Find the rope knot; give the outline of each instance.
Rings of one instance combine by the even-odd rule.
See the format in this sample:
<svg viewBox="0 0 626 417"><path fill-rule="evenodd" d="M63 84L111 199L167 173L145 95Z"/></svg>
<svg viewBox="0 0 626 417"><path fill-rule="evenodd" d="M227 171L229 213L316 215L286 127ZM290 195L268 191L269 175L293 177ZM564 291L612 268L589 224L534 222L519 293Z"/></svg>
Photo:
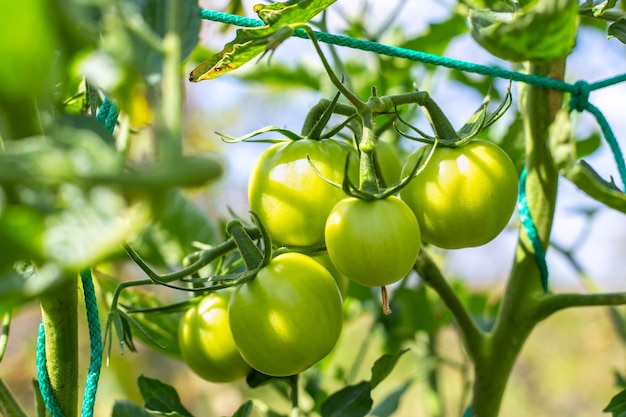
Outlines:
<svg viewBox="0 0 626 417"><path fill-rule="evenodd" d="M581 80L574 84L575 89L572 93L572 96L570 100L570 106L579 112L585 111L588 107L589 103L588 99L591 91L592 91L590 84L585 81Z"/></svg>

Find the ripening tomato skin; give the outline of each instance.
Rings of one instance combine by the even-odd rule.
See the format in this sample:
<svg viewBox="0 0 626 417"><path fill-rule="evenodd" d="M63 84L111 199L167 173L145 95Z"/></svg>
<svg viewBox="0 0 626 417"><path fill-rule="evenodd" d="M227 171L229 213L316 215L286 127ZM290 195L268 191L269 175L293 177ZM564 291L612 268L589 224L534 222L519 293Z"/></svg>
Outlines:
<svg viewBox="0 0 626 417"><path fill-rule="evenodd" d="M339 271L355 282L367 286L381 286L390 284L401 279L411 271L418 256L421 245L419 226L415 217L407 205L396 197L392 196L381 200L366 201L350 197L339 202L333 209L327 220L325 231L327 250L332 261Z"/></svg>
<svg viewBox="0 0 626 417"><path fill-rule="evenodd" d="M230 300L229 319L235 342L244 359L258 371L271 376L286 376L298 374L318 362L333 349L341 333L343 317L343 305L340 293L332 276L324 267L308 256L297 253L286 253L274 257L268 265L262 268L254 279L238 287Z"/></svg>
<svg viewBox="0 0 626 417"><path fill-rule="evenodd" d="M332 262L327 252L321 254L313 256L312 258L326 268L331 274L333 276L343 298L347 294L350 281L347 277L340 272Z"/></svg>
<svg viewBox="0 0 626 417"><path fill-rule="evenodd" d="M248 195L251 211L257 215L271 237L276 246L319 248L324 246L324 225L329 212L335 204L345 196L343 191L325 182L314 170L307 159L307 154L315 167L326 178L340 184L343 182L346 159L350 156L351 160L350 167L351 177L355 182L358 175L358 161L356 149L333 140L304 140L275 144L262 153L250 175Z"/></svg>
<svg viewBox="0 0 626 417"><path fill-rule="evenodd" d="M483 140L474 140L468 144L459 148L440 147L435 150L428 164L400 193L401 197L411 208L419 222L423 240L441 248L452 249L480 246L492 240L504 229L512 214L516 204L518 190L517 181L517 172L514 165L506 153L493 143ZM425 158L430 150L430 146L425 146L415 151L408 157L403 169L403 175L407 175L421 156Z"/></svg>
<svg viewBox="0 0 626 417"><path fill-rule="evenodd" d="M251 371L251 367L242 358L234 342L228 320L228 302L231 292L216 291L204 297L198 304L187 311L182 320L179 329L179 342L183 359L192 370L202 378L208 381L221 383L226 382L231 382L244 377Z"/></svg>

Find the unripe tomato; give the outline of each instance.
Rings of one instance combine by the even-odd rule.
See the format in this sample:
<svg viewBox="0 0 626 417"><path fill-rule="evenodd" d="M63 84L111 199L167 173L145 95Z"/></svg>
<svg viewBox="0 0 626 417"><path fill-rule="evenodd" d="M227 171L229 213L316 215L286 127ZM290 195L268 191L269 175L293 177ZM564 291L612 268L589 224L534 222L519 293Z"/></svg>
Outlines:
<svg viewBox="0 0 626 417"><path fill-rule="evenodd" d="M182 357L189 367L202 378L211 382L231 382L246 376L252 368L244 360L240 354L234 342L228 320L228 300L231 292L215 291L206 296L195 306L189 309L184 316L179 329L179 341Z"/></svg>
<svg viewBox="0 0 626 417"><path fill-rule="evenodd" d="M300 373L319 361L333 349L341 332L343 317L343 306L341 296L333 277L325 268L308 256L297 253L286 253L274 257L268 265L262 268L254 279L238 287L231 299L229 311L229 318L235 342L244 359L260 372L273 376L287 376Z"/></svg>
<svg viewBox="0 0 626 417"><path fill-rule="evenodd" d="M276 245L295 247L324 247L324 226L327 216L334 205L345 196L342 190L336 188L325 182L313 169L307 159L307 155L323 176L339 184L343 182L346 159L350 154L352 179L356 181L358 169L358 159L355 149L333 140L298 140L293 142L276 144L267 149L259 158L250 176L248 193L251 211L257 215Z"/></svg>
<svg viewBox="0 0 626 417"><path fill-rule="evenodd" d="M479 246L491 241L501 232L508 222L516 205L517 193L517 173L514 165L506 153L493 143L483 140L475 140L464 146L455 148L439 147L435 150L428 164L400 193L402 198L412 209L419 222L423 240L441 248L452 249ZM407 175L419 159L427 156L431 146L425 146L415 151L408 157L403 170L403 175Z"/></svg>
<svg viewBox="0 0 626 417"><path fill-rule="evenodd" d="M366 201L350 197L339 202L333 209L327 220L325 231L327 250L333 263L339 271L355 282L368 286L383 286L398 281L409 273L418 257L421 244L419 227L416 219L408 206L397 197L392 196L381 200Z"/></svg>
<svg viewBox="0 0 626 417"><path fill-rule="evenodd" d="M402 165L399 154L394 144L381 140L376 143L376 146L374 156L376 163L380 170L385 186L390 186L399 181L401 177Z"/></svg>
<svg viewBox="0 0 626 417"><path fill-rule="evenodd" d="M319 255L313 256L313 259L319 263L327 269L331 274L333 276L343 298L347 293L350 281L346 276L342 274L332 262L327 252Z"/></svg>

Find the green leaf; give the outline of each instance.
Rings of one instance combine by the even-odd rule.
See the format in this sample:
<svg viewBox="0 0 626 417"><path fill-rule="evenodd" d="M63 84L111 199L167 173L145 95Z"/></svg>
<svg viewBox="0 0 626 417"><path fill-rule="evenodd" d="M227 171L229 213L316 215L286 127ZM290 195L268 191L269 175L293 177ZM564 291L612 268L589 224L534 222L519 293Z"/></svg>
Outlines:
<svg viewBox="0 0 626 417"><path fill-rule="evenodd" d="M274 49L293 34L294 28L307 22L337 0L301 0L265 5L256 5L254 10L266 24L265 26L241 29L237 30L235 39L225 45L224 49L199 65L191 73L189 79L193 82L215 78L228 72L235 70L262 53Z"/></svg>
<svg viewBox="0 0 626 417"><path fill-rule="evenodd" d="M622 43L626 43L626 19L623 18L615 22L610 25L607 33L609 37L613 37L617 39Z"/></svg>
<svg viewBox="0 0 626 417"><path fill-rule="evenodd" d="M139 325L143 331L138 331L129 336L122 336L122 340L136 336L149 347L172 358L181 359L178 337L178 329L184 311L178 311L170 313L135 313L129 314L133 321L132 325ZM154 293L143 290L138 287L130 287L121 292L118 301L120 305L130 306L134 309L145 309L156 308L165 306ZM103 293L109 300L120 281L113 278L96 272L96 277ZM121 316L120 320L125 320L125 316ZM129 324L128 330L133 331Z"/></svg>
<svg viewBox="0 0 626 417"><path fill-rule="evenodd" d="M385 329L386 333L385 343L388 350L393 351L397 351L403 343L414 339L416 332L423 331L433 337L439 326L435 319L430 300L428 300L425 286L421 285L415 288L403 287L394 291L390 301L391 315L386 315L380 314L379 319L382 323Z"/></svg>
<svg viewBox="0 0 626 417"><path fill-rule="evenodd" d="M606 0L601 3L596 5L592 8L593 10L593 15L597 17L602 15L608 10L616 6L617 2L617 0Z"/></svg>
<svg viewBox="0 0 626 417"><path fill-rule="evenodd" d="M248 417L250 416L253 409L253 404L251 400L247 400L249 401L244 402L235 412L232 416L233 417Z"/></svg>
<svg viewBox="0 0 626 417"><path fill-rule="evenodd" d="M606 413L611 413L613 417L626 417L626 389L621 391L612 398L609 403L603 411Z"/></svg>
<svg viewBox="0 0 626 417"><path fill-rule="evenodd" d="M216 244L219 236L216 223L206 213L200 209L196 203L179 189L171 189L161 196L152 216L152 222L141 236L130 244L140 254L142 258L156 267L172 267L180 264L184 257L196 249L192 242L200 242L206 244Z"/></svg>
<svg viewBox="0 0 626 417"><path fill-rule="evenodd" d="M405 48L438 55L443 55L449 44L454 38L467 32L467 27L465 18L459 14L452 14L448 19L441 22L430 24L427 30L415 38L405 43L401 46Z"/></svg>
<svg viewBox="0 0 626 417"><path fill-rule="evenodd" d="M392 392L379 404L375 407L371 414L372 416L385 417L394 415L395 411L396 411L403 396L411 385L411 382L406 382L401 386L397 389Z"/></svg>
<svg viewBox="0 0 626 417"><path fill-rule="evenodd" d="M50 263L37 266L36 270L29 264L24 263L24 271L18 271L12 268L4 271L0 270L0 314L4 314L44 293L60 284L67 276L58 266Z"/></svg>
<svg viewBox="0 0 626 417"><path fill-rule="evenodd" d="M579 140L575 141L575 150L577 158L584 158L594 153L602 144L601 136L597 133L592 133L589 137Z"/></svg>
<svg viewBox="0 0 626 417"><path fill-rule="evenodd" d="M114 404L112 412L112 417L153 417L153 415L142 407L128 400L117 400Z"/></svg>
<svg viewBox="0 0 626 417"><path fill-rule="evenodd" d="M370 389L373 389L381 382L391 373L401 356L405 354L409 349L405 349L393 354L386 354L380 357L374 364L372 368L372 376L370 384Z"/></svg>
<svg viewBox="0 0 626 417"><path fill-rule="evenodd" d="M547 61L559 59L568 55L574 46L577 29L578 13L578 2L569 0L538 0L514 12L496 12L489 10L471 10L469 14L469 20L472 37L482 46L492 54L503 59L516 62L529 60L534 61Z"/></svg>
<svg viewBox="0 0 626 417"><path fill-rule="evenodd" d="M131 0L121 3L125 19L126 26L124 32L120 31L119 26L109 25L110 31L105 34L104 44L110 53L124 61L128 62L146 78L158 79L157 75L161 73L163 54L145 39L151 37L157 42L162 42L166 32L168 19L166 15L167 9L167 0ZM181 22L179 35L181 43L181 56L183 60L190 55L198 42L201 23L200 9L197 1L191 0L179 0L175 3L179 9Z"/></svg>
<svg viewBox="0 0 626 417"><path fill-rule="evenodd" d="M153 413L158 412L170 416L179 415L183 417L193 417L191 413L180 403L180 399L175 389L171 386L156 379L149 378L141 375L138 379L139 390L144 400L144 407Z"/></svg>
<svg viewBox="0 0 626 417"><path fill-rule="evenodd" d="M321 406L321 417L365 417L370 411L373 403L370 394L370 383L366 380L354 385L347 386L331 395Z"/></svg>
<svg viewBox="0 0 626 417"><path fill-rule="evenodd" d="M0 378L0 415L11 417L28 417L27 413L26 413L2 378Z"/></svg>

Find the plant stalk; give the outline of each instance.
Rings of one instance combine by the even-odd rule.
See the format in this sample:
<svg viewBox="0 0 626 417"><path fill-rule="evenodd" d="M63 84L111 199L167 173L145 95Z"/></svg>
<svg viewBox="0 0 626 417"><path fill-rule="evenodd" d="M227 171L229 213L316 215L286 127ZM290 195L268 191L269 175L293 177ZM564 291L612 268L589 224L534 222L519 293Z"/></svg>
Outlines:
<svg viewBox="0 0 626 417"><path fill-rule="evenodd" d="M471 415L478 417L497 417L508 380L523 344L540 318L537 313L543 293L539 270L530 241L521 229L513 267L499 312L491 332L487 338L479 357L475 358L475 379L474 396ZM520 85L520 109L524 116L527 180L526 185L528 206L544 248L548 246L555 208L558 175L548 148L548 129L561 105L560 100L562 95L541 87ZM550 64L530 64L529 73L533 75L562 77L563 61Z"/></svg>
<svg viewBox="0 0 626 417"><path fill-rule="evenodd" d="M46 337L45 341L47 368L53 394L65 417L78 417L78 336L77 287L77 276L64 278L63 283L40 298L42 314Z"/></svg>

